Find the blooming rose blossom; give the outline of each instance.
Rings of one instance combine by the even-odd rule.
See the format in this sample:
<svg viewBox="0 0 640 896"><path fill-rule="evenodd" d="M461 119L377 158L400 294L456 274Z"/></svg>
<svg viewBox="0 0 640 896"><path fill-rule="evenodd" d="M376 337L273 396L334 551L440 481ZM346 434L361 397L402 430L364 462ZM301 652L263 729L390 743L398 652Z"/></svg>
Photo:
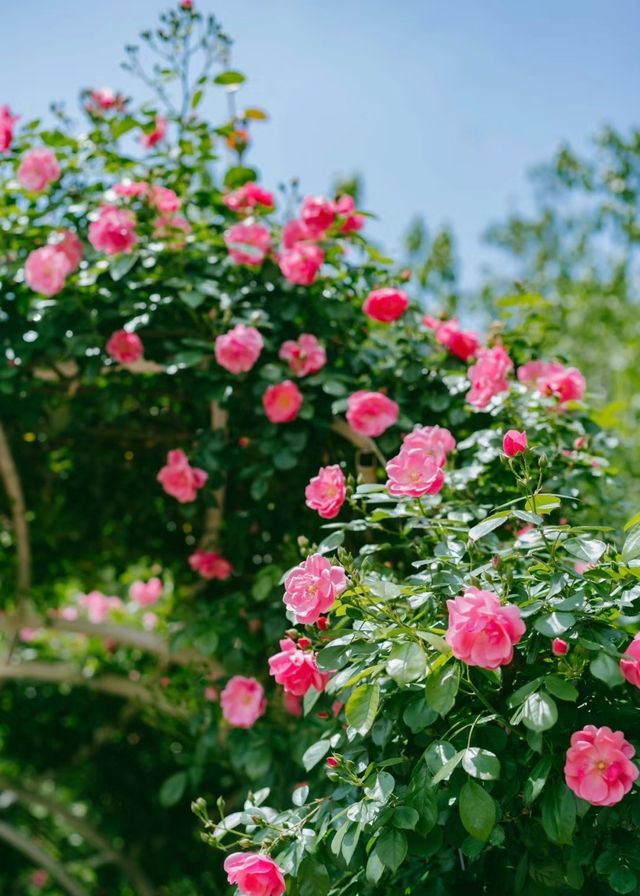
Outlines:
<svg viewBox="0 0 640 896"><path fill-rule="evenodd" d="M121 599L115 596L108 596L99 591L95 590L79 596L78 601L79 606L86 611L89 621L94 624L101 624L106 620L112 611L121 607Z"/></svg>
<svg viewBox="0 0 640 896"><path fill-rule="evenodd" d="M550 362L535 360L522 365L517 372L518 380L524 384L534 386L541 394L555 396L562 403L573 400L582 400L586 389L586 382L580 371L573 367L568 368L557 362Z"/></svg>
<svg viewBox="0 0 640 896"><path fill-rule="evenodd" d="M337 199L335 205L336 214L341 218L345 218L340 227L340 232L345 234L361 230L365 224L365 220L364 216L355 213L355 200L350 194L344 194Z"/></svg>
<svg viewBox="0 0 640 896"><path fill-rule="evenodd" d="M282 870L269 856L263 854L235 852L226 858L224 864L224 869L227 874L229 884L237 886L240 896L282 896L285 892L286 886Z"/></svg>
<svg viewBox="0 0 640 896"><path fill-rule="evenodd" d="M284 603L294 611L298 623L308 624L316 622L320 615L329 611L337 598L347 588L347 581L344 569L339 566L333 566L328 559L319 554L312 554L300 564L290 571L285 580Z"/></svg>
<svg viewBox="0 0 640 896"><path fill-rule="evenodd" d="M344 475L339 465L332 465L320 468L318 474L311 479L305 490L306 505L310 508L317 511L320 517L327 519L335 518L339 513L346 496L346 487Z"/></svg>
<svg viewBox="0 0 640 896"><path fill-rule="evenodd" d="M187 235L191 233L191 227L185 216L174 214L168 214L159 216L153 220L153 233L154 237L165 241L168 249L177 250L181 249L185 246Z"/></svg>
<svg viewBox="0 0 640 896"><path fill-rule="evenodd" d="M436 340L453 354L462 360L467 361L476 355L480 345L480 341L478 335L473 331L465 331L460 329L457 320L451 320L443 323L438 322L436 330Z"/></svg>
<svg viewBox="0 0 640 896"><path fill-rule="evenodd" d="M180 209L182 204L181 200L173 190L160 185L155 185L149 188L147 196L150 205L163 214L176 212Z"/></svg>
<svg viewBox="0 0 640 896"><path fill-rule="evenodd" d="M313 237L304 223L296 218L288 222L283 229L282 236L282 240L283 246L287 249L295 248L299 244L313 242Z"/></svg>
<svg viewBox="0 0 640 896"><path fill-rule="evenodd" d="M249 182L223 196L222 201L230 210L239 213L243 213L251 211L260 206L266 209L272 209L275 205L273 193L266 191L254 182Z"/></svg>
<svg viewBox="0 0 640 896"><path fill-rule="evenodd" d="M475 364L468 369L468 377L472 385L467 395L467 399L470 404L481 409L487 406L491 399L496 395L508 390L507 374L513 369L513 363L502 346L498 345L491 348L483 348L478 351L478 358Z"/></svg>
<svg viewBox="0 0 640 896"><path fill-rule="evenodd" d="M391 495L400 496L420 497L426 494L436 494L442 489L444 482L444 476L440 462L421 448L414 448L403 446L399 454L387 463L386 470L388 476L387 489Z"/></svg>
<svg viewBox="0 0 640 896"><path fill-rule="evenodd" d="M224 240L230 256L235 263L251 266L258 266L262 264L271 246L271 239L268 229L262 224L236 223L224 233Z"/></svg>
<svg viewBox="0 0 640 896"><path fill-rule="evenodd" d="M50 297L59 292L64 286L69 267L68 261L62 252L58 251L57 247L49 245L32 251L27 258L25 265L25 280L31 289L46 296Z"/></svg>
<svg viewBox="0 0 640 896"><path fill-rule="evenodd" d="M569 644L564 640L560 638L554 638L551 645L552 653L556 656L563 656L567 654L569 650Z"/></svg>
<svg viewBox="0 0 640 896"><path fill-rule="evenodd" d="M157 577L152 577L146 582L139 580L133 582L129 589L129 594L132 600L141 606L149 606L154 604L160 599L163 589L163 582Z"/></svg>
<svg viewBox="0 0 640 896"><path fill-rule="evenodd" d="M396 403L380 392L370 392L360 390L348 397L346 418L351 427L360 434L372 437L377 437L383 434L388 428L396 423L399 415L399 407Z"/></svg>
<svg viewBox="0 0 640 896"><path fill-rule="evenodd" d="M224 334L219 335L215 341L215 357L218 364L231 373L237 374L249 371L255 364L263 348L263 339L259 331L253 327L240 323Z"/></svg>
<svg viewBox="0 0 640 896"><path fill-rule="evenodd" d="M300 214L301 221L305 226L312 238L317 239L323 238L326 232L334 222L336 215L336 207L333 201L323 197L307 196L303 202Z"/></svg>
<svg viewBox="0 0 640 896"><path fill-rule="evenodd" d="M299 696L304 696L312 686L319 692L323 690L329 678L329 674L320 672L317 665L315 652L302 650L289 637L280 641L281 651L268 659L270 672L278 684L282 685L286 692Z"/></svg>
<svg viewBox="0 0 640 896"><path fill-rule="evenodd" d="M13 129L15 124L18 120L18 116L12 116L8 105L4 105L0 107L0 153L6 153L11 147L13 139Z"/></svg>
<svg viewBox="0 0 640 896"><path fill-rule="evenodd" d="M143 356L143 345L139 336L135 333L130 333L123 329L121 329L112 334L106 344L106 350L110 357L119 363L124 365L134 363L140 360Z"/></svg>
<svg viewBox="0 0 640 896"><path fill-rule="evenodd" d="M267 418L273 423L284 423L293 421L297 416L303 401L303 396L295 383L288 379L279 384L270 386L264 392L262 401Z"/></svg>
<svg viewBox="0 0 640 896"><path fill-rule="evenodd" d="M624 677L628 682L636 687L640 688L640 634L637 634L626 649L624 657L620 661L620 669Z"/></svg>
<svg viewBox="0 0 640 896"><path fill-rule="evenodd" d="M149 183L142 181L136 182L126 181L115 184L113 189L117 196L125 198L128 198L144 196L149 188Z"/></svg>
<svg viewBox="0 0 640 896"><path fill-rule="evenodd" d="M528 443L526 431L508 430L503 437L503 450L507 457L512 458L525 451Z"/></svg>
<svg viewBox="0 0 640 896"><path fill-rule="evenodd" d="M439 461L440 465L444 464L447 455L455 449L456 441L451 432L446 428L436 425L434 426L418 426L403 439L403 449L419 448Z"/></svg>
<svg viewBox="0 0 640 896"><path fill-rule="evenodd" d="M278 261L280 269L283 275L289 282L299 285L309 285L314 282L324 260L324 253L322 249L315 245L304 243L298 243L294 248L283 251L280 255Z"/></svg>
<svg viewBox="0 0 640 896"><path fill-rule="evenodd" d="M567 752L564 770L567 786L580 798L593 805L602 806L612 806L619 803L632 786L639 774L638 767L631 761L635 753L635 749L625 738L622 731L614 731L606 726L597 728L593 725L588 725L571 736L571 745Z"/></svg>
<svg viewBox="0 0 640 896"><path fill-rule="evenodd" d="M303 377L316 373L326 364L327 358L325 349L312 334L302 333L296 341L290 340L283 342L279 352L279 357L287 362L293 374L299 377Z"/></svg>
<svg viewBox="0 0 640 896"><path fill-rule="evenodd" d="M175 498L181 503L193 502L197 496L197 491L205 485L209 475L203 470L191 466L185 453L179 449L168 451L167 464L157 473L157 478L166 493Z"/></svg>
<svg viewBox="0 0 640 896"><path fill-rule="evenodd" d="M302 717L303 710L301 698L293 694L283 691L282 696L282 703L286 712L296 717Z"/></svg>
<svg viewBox="0 0 640 896"><path fill-rule="evenodd" d="M155 120L155 127L148 133L143 133L140 137L140 142L142 146L148 149L152 148L165 139L167 131L168 123L167 119L157 113Z"/></svg>
<svg viewBox="0 0 640 896"><path fill-rule="evenodd" d="M55 250L63 255L67 262L68 267L67 274L74 272L78 268L83 257L83 246L81 241L74 230L64 230L56 234L56 242L51 243Z"/></svg>
<svg viewBox="0 0 640 896"><path fill-rule="evenodd" d="M110 205L104 205L99 210L97 219L91 222L89 229L89 241L96 251L101 251L108 255L131 252L137 241L137 235L135 230L136 222L135 215L130 210L120 209Z"/></svg>
<svg viewBox="0 0 640 896"><path fill-rule="evenodd" d="M232 565L219 553L198 548L188 559L189 564L191 568L199 573L202 578L209 580L225 580L229 578L233 571Z"/></svg>
<svg viewBox="0 0 640 896"><path fill-rule="evenodd" d="M266 709L266 701L263 687L256 679L237 675L230 679L220 696L220 702L224 718L234 727L251 728L258 718L262 716Z"/></svg>
<svg viewBox="0 0 640 896"><path fill-rule="evenodd" d="M480 590L475 587L468 587L462 596L447 601L449 620L446 639L455 657L461 660L468 665L491 669L510 663L513 658L513 645L519 642L526 630L518 606L511 604L502 605L495 593Z"/></svg>
<svg viewBox="0 0 640 896"><path fill-rule="evenodd" d="M47 148L38 148L26 152L21 161L17 171L17 179L24 188L32 192L42 192L51 183L55 181L60 177L61 169L53 151Z"/></svg>
<svg viewBox="0 0 640 896"><path fill-rule="evenodd" d="M388 323L396 320L404 314L409 304L408 296L403 290L392 288L379 288L370 292L363 305L363 312L372 319L379 322Z"/></svg>

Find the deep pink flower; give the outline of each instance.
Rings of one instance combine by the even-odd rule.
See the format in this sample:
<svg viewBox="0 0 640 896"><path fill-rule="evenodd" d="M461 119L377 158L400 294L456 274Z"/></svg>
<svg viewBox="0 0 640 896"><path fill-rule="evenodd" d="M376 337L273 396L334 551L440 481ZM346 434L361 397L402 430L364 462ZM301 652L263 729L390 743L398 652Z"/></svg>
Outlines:
<svg viewBox="0 0 640 896"><path fill-rule="evenodd" d="M134 182L128 181L124 181L114 185L113 189L117 196L127 198L144 196L149 188L149 183L142 181Z"/></svg>
<svg viewBox="0 0 640 896"><path fill-rule="evenodd" d="M295 248L299 244L313 242L313 237L304 223L296 218L288 222L283 229L282 236L282 240L283 246L287 249Z"/></svg>
<svg viewBox="0 0 640 896"><path fill-rule="evenodd" d="M397 421L399 414L399 406L385 395L379 392L357 391L348 397L346 418L351 427L360 434L372 437L378 437Z"/></svg>
<svg viewBox="0 0 640 896"><path fill-rule="evenodd" d="M490 348L483 348L478 351L478 357L476 363L470 367L467 374L472 386L467 395L468 402L478 408L485 408L494 396L508 390L509 386L506 377L513 367L513 363L501 345Z"/></svg>
<svg viewBox="0 0 640 896"><path fill-rule="evenodd" d="M254 678L237 675L230 679L220 696L220 702L224 718L234 727L245 728L251 728L258 718L265 714L266 702L262 685Z"/></svg>
<svg viewBox="0 0 640 896"><path fill-rule="evenodd" d="M218 364L231 373L237 374L249 371L255 364L263 348L263 340L259 331L253 327L240 323L226 333L218 336L215 341L215 357Z"/></svg>
<svg viewBox="0 0 640 896"><path fill-rule="evenodd" d="M339 566L333 566L328 559L319 554L313 554L289 572L285 580L284 603L294 611L298 623L308 624L316 622L321 615L329 611L337 598L347 588L347 581L344 569Z"/></svg>
<svg viewBox="0 0 640 896"><path fill-rule="evenodd" d="M556 656L562 656L566 655L569 651L569 644L564 640L560 638L554 638L551 645L552 653Z"/></svg>
<svg viewBox="0 0 640 896"><path fill-rule="evenodd" d="M386 464L386 471L388 476L387 489L391 495L400 496L420 497L426 494L432 495L437 493L442 489L444 482L444 475L439 460L420 448L408 448L404 445L399 453Z"/></svg>
<svg viewBox="0 0 640 896"><path fill-rule="evenodd" d="M378 288L369 293L363 305L363 312L372 319L379 322L388 323L396 320L403 315L410 303L407 294L402 290L394 288Z"/></svg>
<svg viewBox="0 0 640 896"><path fill-rule="evenodd" d="M32 251L27 258L25 265L25 281L33 290L46 296L50 297L59 292L64 286L69 267L68 261L62 252L58 251L56 246L48 245Z"/></svg>
<svg viewBox="0 0 640 896"><path fill-rule="evenodd" d="M179 197L173 190L160 185L150 186L147 196L149 203L159 212L164 214L178 211L181 207L182 203Z"/></svg>
<svg viewBox="0 0 640 896"><path fill-rule="evenodd" d="M247 223L236 223L224 233L224 240L230 256L235 263L251 266L258 266L262 264L271 246L271 238L268 230L264 225Z"/></svg>
<svg viewBox="0 0 640 896"><path fill-rule="evenodd" d="M285 892L286 886L281 868L268 855L253 853L242 853L238 852L232 854L225 859L224 868L230 884L237 886L240 896L282 896Z"/></svg>
<svg viewBox="0 0 640 896"><path fill-rule="evenodd" d="M640 634L637 634L625 650L625 655L620 661L620 669L624 677L628 682L636 687L640 688Z"/></svg>
<svg viewBox="0 0 640 896"><path fill-rule="evenodd" d="M289 637L280 641L281 651L268 659L270 672L278 684L282 685L286 692L299 696L304 696L312 686L317 691L323 690L329 678L329 674L320 672L318 668L315 653L301 649Z"/></svg>
<svg viewBox="0 0 640 896"><path fill-rule="evenodd" d="M72 273L78 268L83 257L83 246L81 241L74 230L64 230L56 234L56 241L51 244L57 252L61 253L67 261L68 267L67 274Z"/></svg>
<svg viewBox="0 0 640 896"><path fill-rule="evenodd" d="M32 192L42 192L51 183L55 181L60 177L61 169L53 151L47 148L39 148L30 150L24 154L17 171L17 177L21 185L26 189Z"/></svg>
<svg viewBox="0 0 640 896"><path fill-rule="evenodd" d="M336 217L336 207L333 201L323 197L307 196L303 202L300 214L301 220L307 229L312 238L317 239L321 239L334 222Z"/></svg>
<svg viewBox="0 0 640 896"><path fill-rule="evenodd" d="M454 355L464 361L467 361L476 355L480 346L480 341L477 333L473 331L465 331L460 329L457 320L451 320L440 324L436 329L436 340L450 351Z"/></svg>
<svg viewBox="0 0 640 896"><path fill-rule="evenodd" d="M223 196L222 200L225 205L231 210L238 213L244 213L256 209L257 205L266 209L272 209L275 203L273 193L266 191L254 182L249 182Z"/></svg>
<svg viewBox="0 0 640 896"><path fill-rule="evenodd" d="M403 449L419 448L437 460L443 466L447 455L455 449L456 441L451 432L446 428L437 425L433 426L418 426L403 438Z"/></svg>
<svg viewBox="0 0 640 896"><path fill-rule="evenodd" d="M355 201L352 196L348 194L344 194L337 199L335 205L336 214L344 220L340 227L340 232L345 234L361 230L365 224L365 217L355 213Z"/></svg>
<svg viewBox="0 0 640 896"><path fill-rule="evenodd" d="M280 255L278 261L280 269L283 275L289 282L299 285L309 285L314 282L324 260L324 251L316 245L300 242L293 249L285 249Z"/></svg>
<svg viewBox="0 0 640 896"><path fill-rule="evenodd" d="M191 568L199 573L202 578L209 580L218 580L223 581L227 579L232 575L233 569L232 564L219 553L198 548L188 559L189 564Z"/></svg>
<svg viewBox="0 0 640 896"><path fill-rule="evenodd" d="M141 134L140 138L140 142L142 146L148 149L152 148L165 139L167 131L168 123L167 119L161 115L157 114L155 118L155 126L150 132Z"/></svg>
<svg viewBox="0 0 640 896"><path fill-rule="evenodd" d="M141 359L144 351L142 342L139 336L135 333L130 333L123 329L121 329L112 334L106 344L106 350L110 357L119 363L124 365L135 363Z"/></svg>
<svg viewBox="0 0 640 896"><path fill-rule="evenodd" d="M157 577L153 577L146 581L138 580L132 583L129 590L129 594L132 600L141 606L149 606L155 604L161 597L163 590L163 582Z"/></svg>
<svg viewBox="0 0 640 896"><path fill-rule="evenodd" d="M166 493L175 498L181 503L193 502L197 496L197 491L203 487L208 478L208 474L203 470L191 466L185 453L181 450L177 449L168 452L167 463L157 474L157 478Z"/></svg>
<svg viewBox="0 0 640 896"><path fill-rule="evenodd" d="M602 806L611 806L619 803L630 790L639 773L638 768L631 760L635 754L635 749L625 738L622 731L614 731L606 726L598 728L592 725L588 725L572 735L564 769L567 786L580 798L593 805Z"/></svg>
<svg viewBox="0 0 640 896"><path fill-rule="evenodd" d="M302 333L296 341L290 340L283 342L279 352L279 357L287 362L292 372L299 377L303 377L316 373L326 364L327 358L325 349L312 334Z"/></svg>
<svg viewBox="0 0 640 896"><path fill-rule="evenodd" d="M303 710L301 698L293 694L283 691L282 696L282 703L285 710L290 714L296 717L302 717Z"/></svg>
<svg viewBox="0 0 640 896"><path fill-rule="evenodd" d="M115 596L108 596L97 590L79 596L78 601L79 606L86 611L87 616L90 622L94 624L101 624L106 620L112 611L121 607L121 599Z"/></svg>
<svg viewBox="0 0 640 896"><path fill-rule="evenodd" d="M303 401L303 396L296 384L288 379L279 384L270 386L263 393L263 406L267 417L273 423L284 423L293 421L297 416Z"/></svg>
<svg viewBox="0 0 640 896"><path fill-rule="evenodd" d="M449 620L446 639L455 657L461 660L468 665L491 669L510 663L513 658L513 645L519 642L526 630L518 606L511 604L502 605L495 593L480 590L475 587L468 587L462 596L447 601Z"/></svg>
<svg viewBox="0 0 640 896"><path fill-rule="evenodd" d="M0 153L6 153L11 147L13 139L13 128L19 117L12 115L8 105L4 105L0 107Z"/></svg>
<svg viewBox="0 0 640 896"><path fill-rule="evenodd" d="M344 475L339 465L333 465L320 468L318 474L311 479L305 490L306 505L310 508L317 511L320 517L327 519L332 519L338 515L346 497L346 485Z"/></svg>
<svg viewBox="0 0 640 896"><path fill-rule="evenodd" d="M573 400L581 400L586 390L586 382L580 371L573 367L567 368L560 363L535 360L522 365L517 372L518 380L524 384L533 386L542 394L556 396L561 403Z"/></svg>
<svg viewBox="0 0 640 896"><path fill-rule="evenodd" d="M191 226L184 216L176 214L165 214L159 216L153 220L153 236L165 242L167 248L175 251L183 248L186 244L186 238L191 232Z"/></svg>
<svg viewBox="0 0 640 896"><path fill-rule="evenodd" d="M507 457L512 458L525 451L528 443L526 431L521 432L513 429L507 431L503 438L503 450Z"/></svg>
<svg viewBox="0 0 640 896"><path fill-rule="evenodd" d="M135 215L130 210L120 209L110 205L104 205L99 210L97 219L91 222L89 229L89 241L96 251L101 251L108 255L131 252L137 241L137 235L135 230L136 222Z"/></svg>

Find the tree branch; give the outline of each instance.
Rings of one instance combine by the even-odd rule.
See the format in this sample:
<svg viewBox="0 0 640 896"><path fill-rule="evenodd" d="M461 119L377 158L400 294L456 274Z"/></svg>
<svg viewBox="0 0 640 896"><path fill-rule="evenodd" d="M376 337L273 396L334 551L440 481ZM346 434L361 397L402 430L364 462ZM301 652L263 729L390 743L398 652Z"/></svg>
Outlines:
<svg viewBox="0 0 640 896"><path fill-rule="evenodd" d="M351 426L345 421L340 418L336 418L330 428L340 435L360 450L374 454L383 467L386 465L386 460L380 451L374 440L366 436L361 435L353 430Z"/></svg>
<svg viewBox="0 0 640 896"><path fill-rule="evenodd" d="M28 525L26 517L26 506L20 479L3 426L0 422L0 475L11 506L14 535L16 547L16 603L19 617L24 614L31 585L31 552Z"/></svg>
<svg viewBox="0 0 640 896"><path fill-rule="evenodd" d="M65 868L61 865L48 853L35 844L32 839L28 838L17 830L4 822L0 821L0 839L5 841L32 861L36 866L41 867L48 871L52 878L71 896L89 896L88 892L73 878L68 874Z"/></svg>
<svg viewBox="0 0 640 896"><path fill-rule="evenodd" d="M214 493L215 505L208 508L206 512L204 524L204 531L200 540L200 546L205 549L217 547L224 516L224 505L226 488L224 482ZM226 430L228 419L228 412L216 401L212 401L210 405L211 425L212 430Z"/></svg>

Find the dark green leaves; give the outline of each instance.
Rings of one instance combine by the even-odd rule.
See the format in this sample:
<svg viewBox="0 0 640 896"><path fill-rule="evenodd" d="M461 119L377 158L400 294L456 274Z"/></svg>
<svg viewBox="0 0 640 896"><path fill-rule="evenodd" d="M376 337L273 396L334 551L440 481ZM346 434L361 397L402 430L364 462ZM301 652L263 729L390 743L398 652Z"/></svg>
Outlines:
<svg viewBox="0 0 640 896"><path fill-rule="evenodd" d="M398 869L406 857L408 848L406 835L400 830L396 829L386 829L375 844L375 853L383 865L393 871Z"/></svg>
<svg viewBox="0 0 640 896"><path fill-rule="evenodd" d="M528 696L522 707L522 721L525 726L531 730L537 732L546 731L554 726L558 718L558 713L557 706L553 698L542 692L535 692Z"/></svg>
<svg viewBox="0 0 640 896"><path fill-rule="evenodd" d="M488 840L495 825L496 817L496 807L493 799L482 786L472 781L467 781L461 789L458 801L460 818L465 829L472 837L484 842Z"/></svg>
<svg viewBox="0 0 640 896"><path fill-rule="evenodd" d="M546 834L553 842L561 845L571 843L576 822L577 809L575 796L564 783L558 782L548 790L543 799L542 806L542 822Z"/></svg>
<svg viewBox="0 0 640 896"><path fill-rule="evenodd" d="M411 642L406 644L399 644L392 649L386 663L386 670L389 676L400 684L407 684L422 679L426 672L426 658L423 650L419 644Z"/></svg>
<svg viewBox="0 0 640 896"><path fill-rule="evenodd" d="M442 716L446 715L454 705L460 682L460 669L458 663L448 663L436 672L429 675L426 685L425 694L426 700L430 707Z"/></svg>

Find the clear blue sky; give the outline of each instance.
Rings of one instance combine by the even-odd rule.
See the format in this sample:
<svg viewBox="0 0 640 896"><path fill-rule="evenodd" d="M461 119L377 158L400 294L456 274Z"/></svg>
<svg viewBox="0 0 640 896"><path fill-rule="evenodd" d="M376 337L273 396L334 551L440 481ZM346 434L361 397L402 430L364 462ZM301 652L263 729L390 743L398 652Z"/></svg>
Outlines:
<svg viewBox="0 0 640 896"><path fill-rule="evenodd" d="M234 64L250 76L242 100L269 109L272 122L255 128L255 160L267 185L298 175L306 192L323 192L337 174L363 173L366 184L366 206L382 218L372 229L393 250L412 215L420 211L432 227L448 221L456 230L466 283L472 283L486 254L479 241L487 224L527 204L526 170L549 157L561 141L569 140L579 147L605 122L623 128L640 124L640 0L395 0L195 0L202 10L214 12L235 39ZM158 0L4 0L1 11L3 36L0 63L0 99L26 117L43 113L53 97L73 102L78 87L110 85L131 92L137 89L119 68L123 43L132 41L168 5Z"/></svg>

